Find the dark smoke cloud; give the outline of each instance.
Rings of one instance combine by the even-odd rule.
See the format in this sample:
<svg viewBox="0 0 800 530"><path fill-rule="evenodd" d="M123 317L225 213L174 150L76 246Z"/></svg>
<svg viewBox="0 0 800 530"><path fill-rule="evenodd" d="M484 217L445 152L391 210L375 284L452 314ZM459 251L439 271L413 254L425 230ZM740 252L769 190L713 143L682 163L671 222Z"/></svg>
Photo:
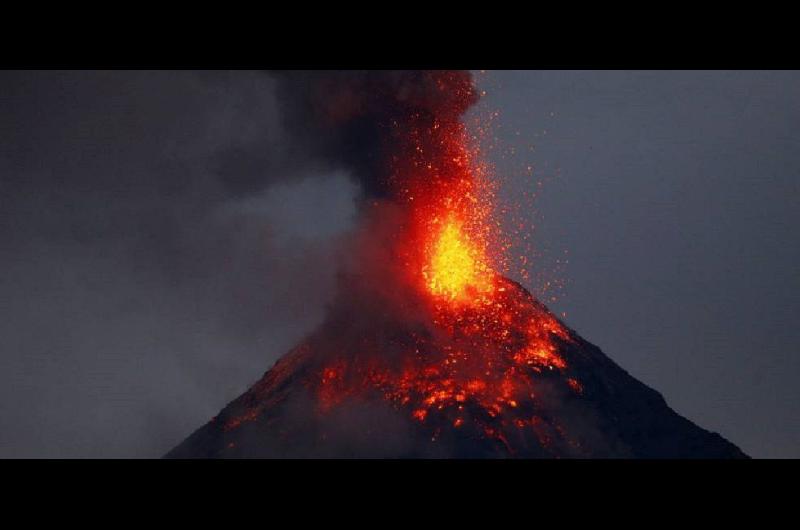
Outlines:
<svg viewBox="0 0 800 530"><path fill-rule="evenodd" d="M246 388L285 351L321 321L335 290L336 261L342 239L352 225L357 191L344 167L337 170L312 151L295 145L283 127L273 78L265 73L117 72L6 72L0 75L0 252L0 336L4 337L0 362L0 456L160 456Z"/></svg>
<svg viewBox="0 0 800 530"><path fill-rule="evenodd" d="M357 180L367 197L392 198L391 157L411 155L402 151L408 142L407 136L411 118L430 124L455 122L479 99L469 71L287 71L276 73L277 92L283 113L285 129L292 139L291 155L299 157L309 152L328 167L346 167ZM430 149L439 148L434 140L425 145Z"/></svg>

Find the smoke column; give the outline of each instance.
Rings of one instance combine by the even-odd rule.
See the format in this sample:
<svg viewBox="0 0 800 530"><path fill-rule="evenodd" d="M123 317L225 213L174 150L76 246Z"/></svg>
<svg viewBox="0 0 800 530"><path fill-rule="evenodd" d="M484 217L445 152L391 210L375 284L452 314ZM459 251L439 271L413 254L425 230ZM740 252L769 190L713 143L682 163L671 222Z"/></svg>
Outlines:
<svg viewBox="0 0 800 530"><path fill-rule="evenodd" d="M283 115L283 122L293 141L294 148L312 155L334 168L345 167L350 170L368 198L396 198L404 184L396 170L396 161L418 159L420 154L413 149L421 144L427 159L441 158L437 153L446 144L445 139L459 123L460 118L478 99L470 73L465 71L345 71L293 72L276 73L277 91ZM408 135L416 131L427 131L425 137L419 138L420 144L410 144Z"/></svg>

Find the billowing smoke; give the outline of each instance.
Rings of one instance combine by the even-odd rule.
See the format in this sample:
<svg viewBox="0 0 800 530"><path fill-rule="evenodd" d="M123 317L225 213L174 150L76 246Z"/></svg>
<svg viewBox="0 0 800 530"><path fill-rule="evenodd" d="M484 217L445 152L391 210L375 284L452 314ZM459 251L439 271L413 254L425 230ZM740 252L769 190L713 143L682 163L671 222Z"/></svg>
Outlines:
<svg viewBox="0 0 800 530"><path fill-rule="evenodd" d="M0 286L2 353L0 357L0 457L158 456L249 386L278 356L318 324L335 289L335 262L341 238L352 228L358 191L350 176L295 145L284 130L272 75L256 72L4 72L0 77L4 89L0 101Z"/></svg>
<svg viewBox="0 0 800 530"><path fill-rule="evenodd" d="M347 168L357 180L366 196L373 198L393 198L403 185L395 171L395 161L417 159L408 138L413 123L415 130L425 130L430 136L419 140L427 151L426 159L438 158L431 152L442 149L441 136L447 132L478 99L470 73L466 71L288 71L276 73L277 90L286 129L292 139L292 149L298 149L297 156L310 156L326 165Z"/></svg>
<svg viewBox="0 0 800 530"><path fill-rule="evenodd" d="M0 456L158 456L249 386L272 362L322 321L336 294L340 259L365 198L394 199L397 188L392 160L412 153L399 152L395 136L405 133L410 121L453 123L476 99L469 73L404 71L286 72L7 72L2 74L0 168L0 305L5 316L0 326L4 341L0 372ZM437 149L436 137L426 140L430 149Z"/></svg>

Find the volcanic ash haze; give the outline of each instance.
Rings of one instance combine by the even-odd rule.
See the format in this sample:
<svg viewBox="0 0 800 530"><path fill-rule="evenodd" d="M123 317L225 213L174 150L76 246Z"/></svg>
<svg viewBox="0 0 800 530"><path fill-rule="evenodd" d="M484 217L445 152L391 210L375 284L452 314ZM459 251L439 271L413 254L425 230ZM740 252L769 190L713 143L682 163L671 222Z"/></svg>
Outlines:
<svg viewBox="0 0 800 530"><path fill-rule="evenodd" d="M323 325L282 358L250 389L168 454L172 458L217 457L686 457L745 458L736 446L675 414L657 392L640 383L561 322L519 284L506 278L508 244L495 219L494 181L461 117L478 97L468 72L291 72L278 75L287 126L296 139L295 147L334 169L347 169L363 188L361 225L342 259L338 294Z"/></svg>

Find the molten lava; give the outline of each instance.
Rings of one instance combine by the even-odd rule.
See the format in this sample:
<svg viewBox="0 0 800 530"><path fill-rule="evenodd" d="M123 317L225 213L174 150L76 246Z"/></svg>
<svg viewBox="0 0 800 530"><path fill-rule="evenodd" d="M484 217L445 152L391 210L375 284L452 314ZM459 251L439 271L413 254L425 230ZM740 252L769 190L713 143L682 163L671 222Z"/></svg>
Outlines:
<svg viewBox="0 0 800 530"><path fill-rule="evenodd" d="M438 234L433 241L429 264L423 268L422 273L427 282L427 287L433 295L446 297L451 300L462 300L474 297L475 291L484 292L491 288L489 280L490 269L481 250L464 232L462 224L451 214L445 221Z"/></svg>
<svg viewBox="0 0 800 530"><path fill-rule="evenodd" d="M558 346L571 340L568 333L555 318L515 283L495 275L489 283L492 289L466 303L443 298L447 302L435 306L433 329L417 333L406 330L393 346L401 351L397 364L384 356L371 354L375 348L386 350L388 346L369 342L359 345L365 350L343 354L321 370L317 388L323 413L351 400L377 394L402 409L417 421L434 425L448 424L460 428L469 422L487 437L508 443L510 429L520 436L519 431L539 425L540 432L547 423L539 415L537 380L547 379L566 386L572 393L579 393L579 384L574 377L564 378L569 368L558 353ZM547 426L551 431L558 428L553 418Z"/></svg>
<svg viewBox="0 0 800 530"><path fill-rule="evenodd" d="M576 378L563 376L569 368L558 352L560 344L570 341L569 334L547 310L517 285L493 271L503 266L503 250L508 247L493 215L494 182L463 122L454 113L447 118L412 112L405 123L394 122L393 133L392 181L397 187L396 195L407 210L410 221L395 238L396 252L417 295L427 302L430 318L426 328L416 329L408 322L394 322L396 355L384 355L389 346L364 337L358 345L346 345L321 368L317 379L309 385L319 396L321 415L351 400L380 396L418 422L434 426L431 436L435 440L444 424L460 430L471 424L481 436L501 442L510 453L531 432L542 447L556 439L567 440L555 419L540 416L537 382L555 373L565 392L579 393L580 384ZM323 349L337 349L329 343Z"/></svg>

